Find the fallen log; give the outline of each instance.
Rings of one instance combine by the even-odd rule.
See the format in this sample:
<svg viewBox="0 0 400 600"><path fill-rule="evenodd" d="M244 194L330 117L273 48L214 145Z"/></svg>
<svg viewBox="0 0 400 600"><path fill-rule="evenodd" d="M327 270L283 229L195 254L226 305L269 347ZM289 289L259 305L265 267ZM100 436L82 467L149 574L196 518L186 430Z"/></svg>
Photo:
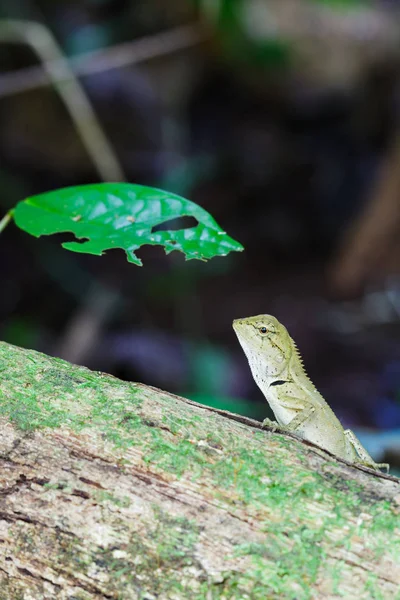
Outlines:
<svg viewBox="0 0 400 600"><path fill-rule="evenodd" d="M233 600L366 598L399 598L400 582L400 486L397 478L346 464L313 445L286 434L262 430L259 423L222 411L217 411L142 384L123 382L109 375L94 372L42 354L0 343L0 599L5 600L146 600L160 599Z"/></svg>

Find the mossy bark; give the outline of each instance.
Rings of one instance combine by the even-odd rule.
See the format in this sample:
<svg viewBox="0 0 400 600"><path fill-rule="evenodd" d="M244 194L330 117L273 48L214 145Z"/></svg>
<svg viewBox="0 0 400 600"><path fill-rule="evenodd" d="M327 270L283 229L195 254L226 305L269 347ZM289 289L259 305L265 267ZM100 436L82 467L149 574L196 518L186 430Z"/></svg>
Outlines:
<svg viewBox="0 0 400 600"><path fill-rule="evenodd" d="M0 343L0 596L1 600L72 600L135 599L246 600L328 598L400 598L400 485L396 479L346 465L320 450L288 436L261 430L256 423L246 423L145 385L124 382L35 352Z"/></svg>

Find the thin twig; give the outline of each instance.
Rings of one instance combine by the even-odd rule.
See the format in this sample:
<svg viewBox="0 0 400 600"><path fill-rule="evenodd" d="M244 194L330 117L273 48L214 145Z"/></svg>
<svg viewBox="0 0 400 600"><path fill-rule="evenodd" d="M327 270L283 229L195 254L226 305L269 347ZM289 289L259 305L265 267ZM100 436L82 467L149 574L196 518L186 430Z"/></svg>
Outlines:
<svg viewBox="0 0 400 600"><path fill-rule="evenodd" d="M86 94L51 32L42 24L28 21L8 20L0 20L0 41L14 43L24 43L32 47L38 56L51 83L62 99L89 154L101 178L106 181L118 181L126 179L117 157L101 126Z"/></svg>
<svg viewBox="0 0 400 600"><path fill-rule="evenodd" d="M112 47L94 51L76 57L72 57L69 62L70 67L77 76L83 76L140 63L166 56L197 45L205 41L207 35L196 25L186 25L155 35L144 37L136 41L123 43ZM52 82L42 67L29 67L0 75L0 98L10 96L50 85Z"/></svg>
<svg viewBox="0 0 400 600"><path fill-rule="evenodd" d="M0 233L3 231L12 219L13 214L13 210L8 211L6 214L0 221Z"/></svg>

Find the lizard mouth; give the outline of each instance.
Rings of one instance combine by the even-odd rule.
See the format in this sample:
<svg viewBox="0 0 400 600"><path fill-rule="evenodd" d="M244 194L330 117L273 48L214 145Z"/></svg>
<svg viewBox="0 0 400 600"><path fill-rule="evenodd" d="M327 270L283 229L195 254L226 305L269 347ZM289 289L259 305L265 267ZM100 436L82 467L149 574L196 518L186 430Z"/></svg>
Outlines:
<svg viewBox="0 0 400 600"><path fill-rule="evenodd" d="M247 320L243 318L238 318L240 319L234 319L232 325L234 328L236 327L244 324L244 320L245 321Z"/></svg>
<svg viewBox="0 0 400 600"><path fill-rule="evenodd" d="M246 329L246 324L244 319L235 319L232 324L233 329L237 335L239 331L240 332L243 334L243 333Z"/></svg>

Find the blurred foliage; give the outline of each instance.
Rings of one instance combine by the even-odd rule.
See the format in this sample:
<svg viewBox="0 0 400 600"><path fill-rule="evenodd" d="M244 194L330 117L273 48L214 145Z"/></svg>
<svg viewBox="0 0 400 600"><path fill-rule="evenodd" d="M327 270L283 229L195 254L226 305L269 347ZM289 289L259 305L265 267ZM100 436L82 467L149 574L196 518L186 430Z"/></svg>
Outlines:
<svg viewBox="0 0 400 600"><path fill-rule="evenodd" d="M271 36L265 35L266 31L261 35L255 35L255 25L250 10L261 12L258 17L264 16L268 18L268 2L255 3L244 0L216 0L212 7L207 0L195 0L197 7L211 18L213 24L218 30L219 41L222 45L223 51L239 66L243 63L250 63L258 66L281 69L289 64L291 56L291 49L289 43L275 35L271 29ZM263 19L264 28L268 21Z"/></svg>
<svg viewBox="0 0 400 600"><path fill-rule="evenodd" d="M397 56L399 40L398 16L394 7L383 2L370 2L366 0L289 0L282 2L266 0L193 0L202 15L214 31L218 46L235 70L241 69L243 77L259 88L270 86L277 80L283 81L284 77L293 77L298 81L303 79L303 84L325 87L352 86L369 65ZM264 82L256 81L257 75L266 78ZM251 69L249 73L244 72L246 67Z"/></svg>
<svg viewBox="0 0 400 600"><path fill-rule="evenodd" d="M38 339L39 331L38 325L34 319L29 320L26 318L20 318L16 316L15 318L10 318L2 330L2 340L25 348L36 347L39 341Z"/></svg>
<svg viewBox="0 0 400 600"><path fill-rule="evenodd" d="M223 45L223 49L236 63L249 62L255 65L267 67L270 69L275 67L282 68L289 65L296 48L295 43L289 38L285 39L285 32L280 30L279 22L276 18L276 11L272 2L264 0L204 0L193 0L198 9L207 17L218 30L219 39ZM324 5L329 9L345 11L369 6L369 2L365 0L301 0L296 4ZM287 8L287 22L291 21L290 8L295 8L296 2ZM301 28L301 23L297 23L297 27ZM295 30L296 24L291 28Z"/></svg>
<svg viewBox="0 0 400 600"><path fill-rule="evenodd" d="M231 379L231 371L236 367L232 362L230 354L220 347L209 344L192 345L189 356L190 382L190 388L198 392L189 392L185 394L189 398L200 403L220 409L229 411L262 420L266 414L271 412L264 402L252 403L240 398L226 396L227 387L226 382Z"/></svg>

